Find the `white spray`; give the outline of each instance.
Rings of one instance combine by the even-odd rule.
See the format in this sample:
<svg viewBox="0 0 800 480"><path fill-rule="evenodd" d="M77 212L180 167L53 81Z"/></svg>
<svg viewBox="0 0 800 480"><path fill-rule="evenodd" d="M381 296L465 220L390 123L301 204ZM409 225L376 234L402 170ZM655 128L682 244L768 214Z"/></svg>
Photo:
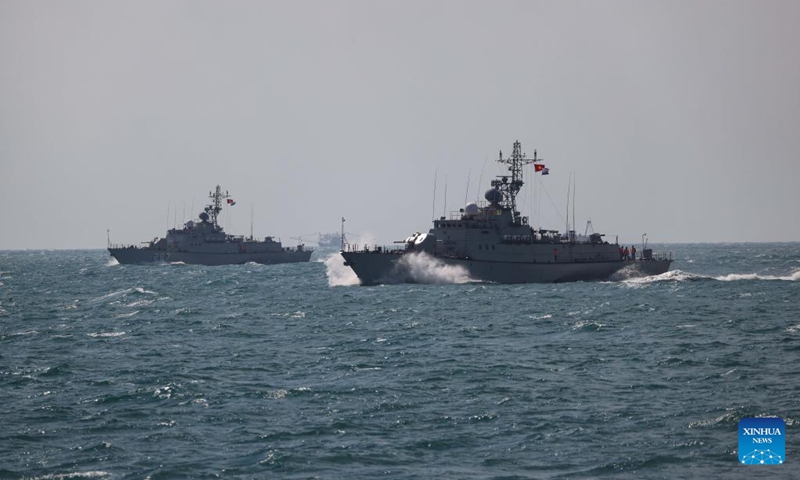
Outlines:
<svg viewBox="0 0 800 480"><path fill-rule="evenodd" d="M344 265L344 259L338 252L329 255L323 262L326 267L326 274L328 278L328 283L330 287L339 286L346 286L359 285L360 281L353 270L349 267Z"/></svg>
<svg viewBox="0 0 800 480"><path fill-rule="evenodd" d="M399 261L399 266L408 276L413 281L419 283L448 284L452 283L461 284L474 281L469 275L466 269L460 266L454 265L447 265L439 260L426 253L421 253L407 254L403 255Z"/></svg>

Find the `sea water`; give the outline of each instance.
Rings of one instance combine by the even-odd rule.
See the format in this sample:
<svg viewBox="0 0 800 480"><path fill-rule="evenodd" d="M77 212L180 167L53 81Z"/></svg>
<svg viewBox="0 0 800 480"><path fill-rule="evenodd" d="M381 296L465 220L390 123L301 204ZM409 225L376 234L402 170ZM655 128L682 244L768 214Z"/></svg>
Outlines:
<svg viewBox="0 0 800 480"><path fill-rule="evenodd" d="M744 478L791 477L800 458L800 244L686 244L657 247L674 252L672 271L655 277L560 284L502 285L466 282L459 271L440 276L423 267L427 283L359 287L334 251L315 252L310 263L267 266L119 265L104 251L4 251L0 259L0 479L133 478L559 478L610 477L665 478ZM737 424L742 417L778 416L787 422L785 465L744 467L737 460Z"/></svg>

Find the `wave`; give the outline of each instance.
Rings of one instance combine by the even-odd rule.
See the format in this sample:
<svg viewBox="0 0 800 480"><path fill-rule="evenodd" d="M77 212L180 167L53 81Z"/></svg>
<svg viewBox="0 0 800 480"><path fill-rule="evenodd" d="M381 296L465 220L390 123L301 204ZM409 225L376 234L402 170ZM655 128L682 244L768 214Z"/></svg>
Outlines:
<svg viewBox="0 0 800 480"><path fill-rule="evenodd" d="M99 302L116 296L125 294L132 291L134 289L129 288L125 288L127 289L124 289L113 292L91 299L90 302Z"/></svg>
<svg viewBox="0 0 800 480"><path fill-rule="evenodd" d="M111 476L110 472L100 471L85 471L81 472L77 471L75 472L56 474L48 474L32 478L32 480L66 480L88 478L102 478Z"/></svg>
<svg viewBox="0 0 800 480"><path fill-rule="evenodd" d="M626 278L621 282L631 285L639 285L660 282L680 282L706 280L713 278L678 270L671 270L662 274L643 277L638 277Z"/></svg>
<svg viewBox="0 0 800 480"><path fill-rule="evenodd" d="M144 306L152 304L155 300L149 300L145 299L143 300L136 301L123 305L126 307L135 307ZM72 308L76 308L74 305L70 307Z"/></svg>
<svg viewBox="0 0 800 480"><path fill-rule="evenodd" d="M787 326L786 332L789 333L796 333L800 332L800 324L792 326L788 327Z"/></svg>
<svg viewBox="0 0 800 480"><path fill-rule="evenodd" d="M122 336L126 334L126 332L122 331L120 332L103 332L87 333L86 335L93 338L99 338L118 337Z"/></svg>

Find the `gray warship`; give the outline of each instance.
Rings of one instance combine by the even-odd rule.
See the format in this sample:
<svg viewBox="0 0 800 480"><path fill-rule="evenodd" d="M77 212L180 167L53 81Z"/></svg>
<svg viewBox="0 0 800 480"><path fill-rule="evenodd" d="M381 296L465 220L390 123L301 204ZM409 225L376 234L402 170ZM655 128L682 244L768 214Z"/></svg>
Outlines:
<svg viewBox="0 0 800 480"><path fill-rule="evenodd" d="M242 264L250 262L265 264L308 262L312 252L301 244L295 248L283 247L281 243L268 236L263 240L257 240L251 235L247 237L226 234L217 221L225 199L229 205L235 204L226 191L223 195L220 186L216 186L215 192L208 192L212 201L199 215L199 220L186 222L182 229L174 228L168 230L166 237L153 239L142 246L126 245L112 245L109 239L108 251L120 264L141 264L175 262L215 266L219 265Z"/></svg>
<svg viewBox="0 0 800 480"><path fill-rule="evenodd" d="M340 233L323 233L319 232L319 238L317 243L319 247L329 248L336 247L340 246Z"/></svg>
<svg viewBox="0 0 800 480"><path fill-rule="evenodd" d="M436 220L428 233L415 233L402 242L403 246L396 248L343 245L341 255L363 284L370 284L426 281L414 271L420 263L412 258L419 257L426 263L426 271L456 267L471 280L506 284L515 283L548 283L601 280L663 274L668 270L672 261L671 253L654 253L652 249L642 244L640 255L626 256L619 244L606 241L603 234L593 233L585 237L576 235L574 229L562 234L555 230L533 229L529 221L517 211L516 197L523 185L522 174L524 165L535 164L535 172L550 173L535 152L533 158L526 157L517 140L510 157L504 158L501 151L498 162L508 166L509 174L491 181L491 188L485 192L486 202L470 203L447 218L443 216Z"/></svg>

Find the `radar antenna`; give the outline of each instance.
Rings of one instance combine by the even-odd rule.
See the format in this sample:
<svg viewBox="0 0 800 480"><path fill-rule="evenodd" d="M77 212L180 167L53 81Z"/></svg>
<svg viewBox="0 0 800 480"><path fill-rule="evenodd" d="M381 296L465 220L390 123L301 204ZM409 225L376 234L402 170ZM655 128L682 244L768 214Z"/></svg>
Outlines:
<svg viewBox="0 0 800 480"><path fill-rule="evenodd" d="M501 204L503 207L511 210L514 217L514 222L519 223L520 214L516 209L516 196L524 184L522 177L522 170L524 166L532 163L541 161L542 159L537 157L537 153L534 149L534 158L527 158L521 150L521 144L518 140L513 145L513 151L511 157L503 158L501 150L497 162L509 165L508 169L511 173L511 177L510 182L508 176L498 176L498 179L491 182L491 185L503 194L503 200Z"/></svg>

